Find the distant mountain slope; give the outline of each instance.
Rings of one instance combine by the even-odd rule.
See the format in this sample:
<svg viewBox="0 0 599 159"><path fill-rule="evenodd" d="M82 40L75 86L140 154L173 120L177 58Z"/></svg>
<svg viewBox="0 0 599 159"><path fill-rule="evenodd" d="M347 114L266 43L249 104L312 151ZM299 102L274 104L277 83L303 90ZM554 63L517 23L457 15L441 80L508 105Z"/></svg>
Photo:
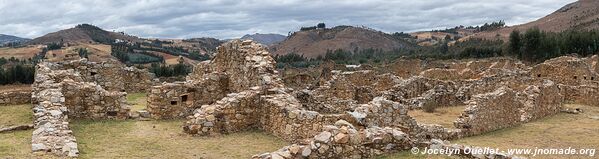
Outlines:
<svg viewBox="0 0 599 159"><path fill-rule="evenodd" d="M10 35L0 34L0 45L6 44L9 43L15 43L13 42L19 43L26 42L30 40L30 39L18 37Z"/></svg>
<svg viewBox="0 0 599 159"><path fill-rule="evenodd" d="M522 32L534 27L538 27L540 30L552 32L559 32L571 29L582 30L599 29L599 0L579 0L579 1L569 4L554 12L538 20L529 23L503 28L495 31L481 32L470 37L476 38L495 39L497 38L505 40L508 38L510 33L514 30L518 30Z"/></svg>
<svg viewBox="0 0 599 159"><path fill-rule="evenodd" d="M240 38L244 40L248 39L253 40L259 43L266 45L271 45L285 40L286 36L278 34L263 34L258 33L250 35L248 34L247 34Z"/></svg>
<svg viewBox="0 0 599 159"><path fill-rule="evenodd" d="M416 45L388 34L370 29L350 26L338 26L333 28L327 29L320 28L304 31L296 32L289 37L284 41L270 47L271 52L276 55L283 55L291 53L294 53L313 58L322 55L326 54L327 50L333 50L340 49L348 51L367 49L371 48L376 49L381 49L385 51L390 51L403 48L410 48Z"/></svg>
<svg viewBox="0 0 599 159"><path fill-rule="evenodd" d="M123 33L119 33L107 31L95 26L87 24L80 24L73 28L68 29L59 31L52 33L47 34L41 37L36 38L28 42L28 44L37 44L60 43L92 43L96 42L98 43L109 44L117 40L117 39L125 41L134 42L139 41L139 38L132 36L126 35Z"/></svg>

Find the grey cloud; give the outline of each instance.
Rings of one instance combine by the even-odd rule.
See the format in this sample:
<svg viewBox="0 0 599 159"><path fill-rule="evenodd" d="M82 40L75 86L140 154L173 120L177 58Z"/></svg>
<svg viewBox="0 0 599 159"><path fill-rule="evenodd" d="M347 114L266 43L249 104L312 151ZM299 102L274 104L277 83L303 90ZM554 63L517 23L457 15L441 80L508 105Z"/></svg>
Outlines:
<svg viewBox="0 0 599 159"><path fill-rule="evenodd" d="M81 23L90 23L109 30L121 31L142 37L181 38L201 37L234 38L253 33L275 33L286 34L291 31L297 30L302 26L314 25L319 22L325 22L328 26L343 25L366 26L388 32L415 31L445 28L460 25L479 25L486 22L504 20L511 25L523 23L540 18L575 0L483 0L423 0L419 1L403 0L283 0L279 1L261 0L150 0L125 1L117 0L56 0L52 1L32 0L0 0L0 33L32 38L51 32L72 27Z"/></svg>

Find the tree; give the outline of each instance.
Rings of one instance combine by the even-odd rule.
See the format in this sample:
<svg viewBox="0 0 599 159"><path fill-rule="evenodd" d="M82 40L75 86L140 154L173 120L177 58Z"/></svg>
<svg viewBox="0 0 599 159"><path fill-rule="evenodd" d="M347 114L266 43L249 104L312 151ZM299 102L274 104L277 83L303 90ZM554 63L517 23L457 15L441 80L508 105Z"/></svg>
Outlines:
<svg viewBox="0 0 599 159"><path fill-rule="evenodd" d="M539 49L541 45L541 41L542 35L541 31L537 28L532 28L527 31L524 35L523 41L524 43L523 48L524 46L524 51L522 59L532 61L539 58Z"/></svg>
<svg viewBox="0 0 599 159"><path fill-rule="evenodd" d="M317 28L322 28L322 29L326 28L326 27L325 23L318 23L317 26Z"/></svg>
<svg viewBox="0 0 599 159"><path fill-rule="evenodd" d="M516 55L519 57L517 58L522 58L520 52L521 54L522 41L520 32L518 30L514 30L510 35L509 40L509 52L514 55Z"/></svg>
<svg viewBox="0 0 599 159"><path fill-rule="evenodd" d="M79 48L78 51L79 56L82 58L88 58L88 53L87 49L83 48Z"/></svg>

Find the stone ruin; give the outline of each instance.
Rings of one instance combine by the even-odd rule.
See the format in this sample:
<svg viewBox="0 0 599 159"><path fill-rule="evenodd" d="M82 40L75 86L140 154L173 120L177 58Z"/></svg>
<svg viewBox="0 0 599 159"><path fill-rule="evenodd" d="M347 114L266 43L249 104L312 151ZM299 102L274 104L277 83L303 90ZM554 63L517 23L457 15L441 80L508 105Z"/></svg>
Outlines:
<svg viewBox="0 0 599 159"><path fill-rule="evenodd" d="M69 118L84 119L124 119L128 118L130 107L126 102L126 91L132 92L143 91L149 88L152 84L153 75L145 71L130 67L124 67L114 61L109 61L101 63L90 62L85 59L78 60L57 63L49 62L42 62L36 66L35 82L32 86L31 101L33 105L34 119L34 129L32 137L32 150L35 152L47 152L61 156L65 156L74 157L78 156L78 150L75 138L69 128Z"/></svg>
<svg viewBox="0 0 599 159"><path fill-rule="evenodd" d="M598 106L599 100L593 97L598 93L597 70L597 56L587 58L561 57L533 66L527 66L518 61L507 58L484 59L476 61L433 61L401 59L381 69L374 67L347 66L342 67L332 63L325 63L313 71L299 71L297 76L284 74L285 78L276 70L274 60L264 46L251 41L233 40L217 48L218 52L212 60L199 63L184 82L164 83L154 83L150 74L132 68L116 67L109 63L92 63L85 60L78 60L61 63L43 63L38 65L32 98L36 118L32 144L33 151L45 151L64 156L78 156L76 141L68 127L68 118L115 119L125 119L130 117L130 107L125 100L126 92L147 91L147 112L152 119L186 119L182 126L185 133L200 136L211 136L255 129L260 129L293 144L275 151L256 155L251 158L367 158L417 147L464 149L464 145L452 145L445 140L456 139L509 127L553 115L561 111L563 102L572 102ZM453 127L419 123L406 112L420 108L432 101L438 107L467 106L463 113L457 117ZM502 154L490 154L479 156L463 156L469 158L510 158L515 157Z"/></svg>
<svg viewBox="0 0 599 159"><path fill-rule="evenodd" d="M5 105L11 105L26 104L31 103L31 91L29 90L16 90L12 91L0 92L0 106Z"/></svg>

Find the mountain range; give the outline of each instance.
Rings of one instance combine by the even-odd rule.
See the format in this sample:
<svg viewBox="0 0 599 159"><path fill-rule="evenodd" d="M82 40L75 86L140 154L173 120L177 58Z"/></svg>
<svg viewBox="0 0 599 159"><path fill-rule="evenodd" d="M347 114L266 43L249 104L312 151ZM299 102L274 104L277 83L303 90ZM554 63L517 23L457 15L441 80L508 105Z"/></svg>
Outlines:
<svg viewBox="0 0 599 159"><path fill-rule="evenodd" d="M247 34L240 38L241 39L245 40L248 39L253 40L257 42L268 46L284 41L286 38L286 36L278 34L263 34L258 33L254 34Z"/></svg>
<svg viewBox="0 0 599 159"><path fill-rule="evenodd" d="M15 36L10 35L0 34L0 45L3 45L9 43L21 43L26 42L32 39L23 38Z"/></svg>

